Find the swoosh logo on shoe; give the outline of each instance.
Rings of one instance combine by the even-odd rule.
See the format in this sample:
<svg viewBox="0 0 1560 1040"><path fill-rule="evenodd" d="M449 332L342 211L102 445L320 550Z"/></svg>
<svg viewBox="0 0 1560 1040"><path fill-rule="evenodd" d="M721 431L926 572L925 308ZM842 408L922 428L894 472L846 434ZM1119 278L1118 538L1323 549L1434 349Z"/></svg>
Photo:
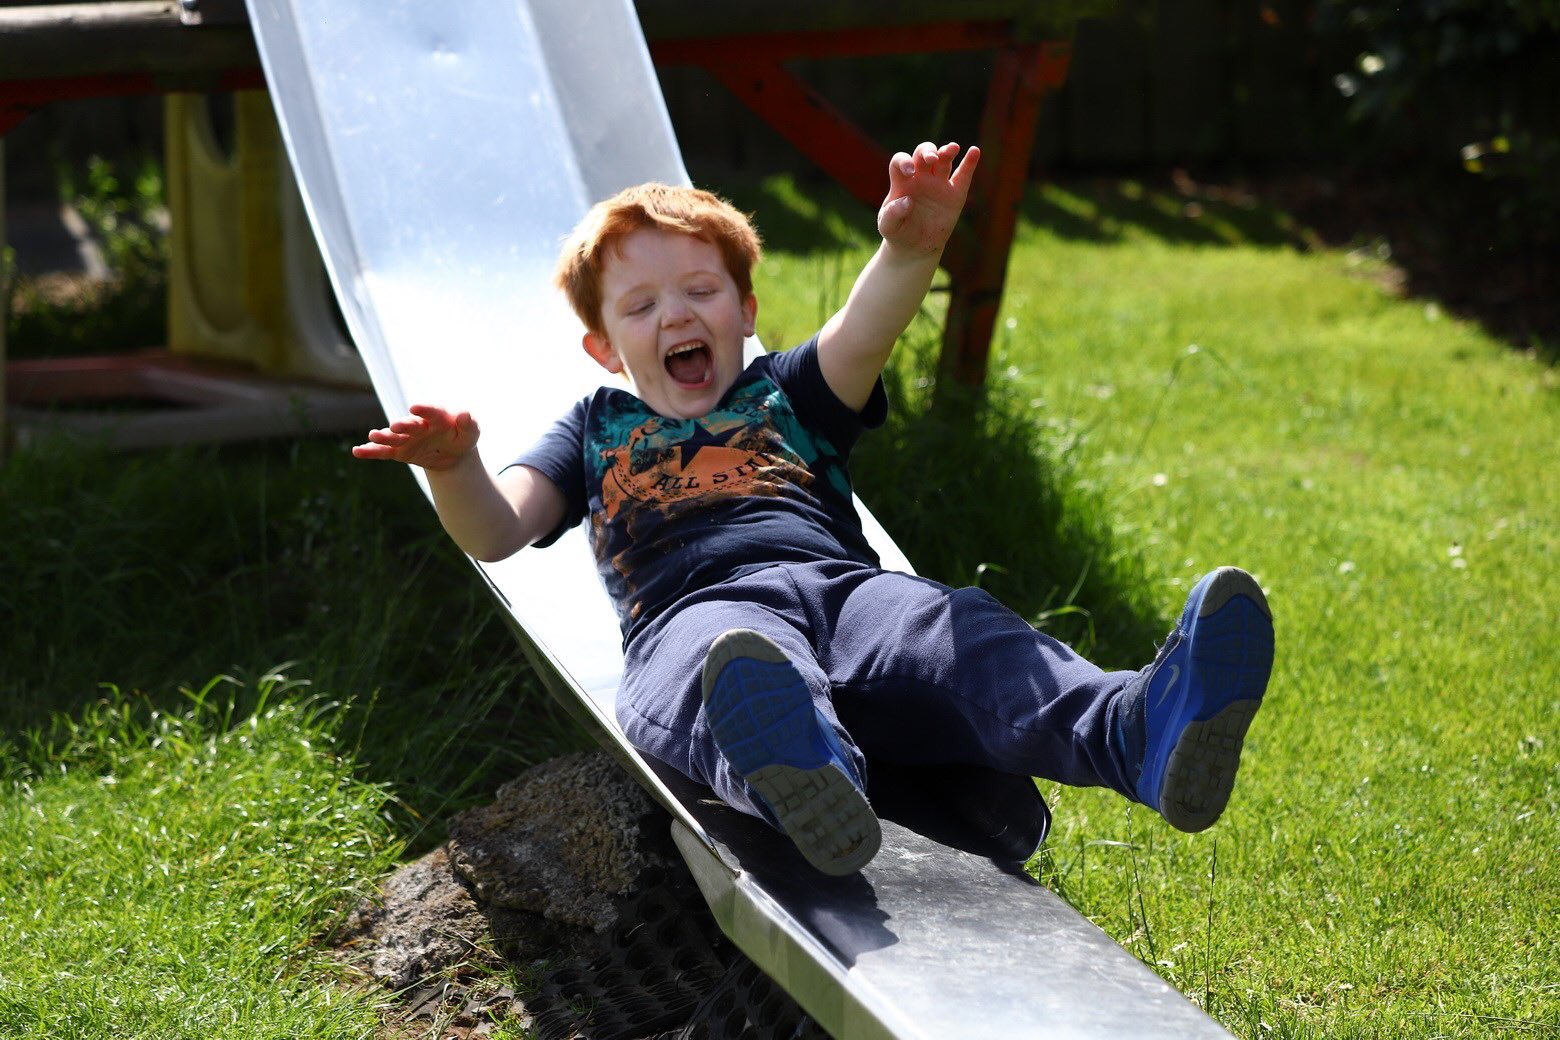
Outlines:
<svg viewBox="0 0 1560 1040"><path fill-rule="evenodd" d="M1169 681L1156 699L1154 705L1155 709L1159 708L1172 689L1174 688L1178 680L1181 671L1179 665L1171 664L1171 668Z"/></svg>

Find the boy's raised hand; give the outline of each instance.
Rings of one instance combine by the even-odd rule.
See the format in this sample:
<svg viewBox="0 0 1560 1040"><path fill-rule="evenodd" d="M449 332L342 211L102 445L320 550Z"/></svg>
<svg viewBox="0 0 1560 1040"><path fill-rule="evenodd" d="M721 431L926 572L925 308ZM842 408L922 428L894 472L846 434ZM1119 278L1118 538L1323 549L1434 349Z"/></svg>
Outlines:
<svg viewBox="0 0 1560 1040"><path fill-rule="evenodd" d="M431 405L412 405L409 410L411 414L383 428L369 431L367 443L355 446L351 451L356 458L398 461L436 471L452 468L476 445L480 432L476 423L468 412L453 413Z"/></svg>
<svg viewBox="0 0 1560 1040"><path fill-rule="evenodd" d="M957 143L946 144L939 148L928 141L917 146L913 154L896 153L889 164L890 187L879 212L877 224L883 239L893 247L915 255L939 253L949 238L964 206L980 155L979 147L971 146L955 167L954 160L961 149Z"/></svg>

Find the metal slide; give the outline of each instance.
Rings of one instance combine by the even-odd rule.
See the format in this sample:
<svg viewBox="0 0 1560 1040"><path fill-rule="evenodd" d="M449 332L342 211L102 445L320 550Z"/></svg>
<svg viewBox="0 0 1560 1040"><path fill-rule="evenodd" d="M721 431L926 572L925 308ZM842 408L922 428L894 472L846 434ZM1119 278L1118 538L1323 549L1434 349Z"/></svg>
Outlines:
<svg viewBox="0 0 1560 1040"><path fill-rule="evenodd" d="M328 0L248 0L251 20L292 164L343 313L387 412L398 415L413 400L472 410L483 425L483 457L496 468L520 452L575 400L600 384L601 373L577 346L581 329L548 280L557 245L591 202L634 182L688 181L630 0ZM980 802L1039 806L1029 780L1027 802L1000 778L970 776L968 787L937 776L917 792L911 777L903 813L885 812L883 849L866 871L852 878L828 879L807 869L782 837L709 799L709 793L645 762L623 740L611 710L621 667L618 626L579 529L553 547L478 568L493 588L526 650L557 694L673 814L674 838L724 931L831 1033L839 1038L1223 1037L1218 1025L1016 865L1044 830L1043 806L1004 830L954 806L926 815L952 787ZM868 520L885 565L909 567L887 537Z"/></svg>

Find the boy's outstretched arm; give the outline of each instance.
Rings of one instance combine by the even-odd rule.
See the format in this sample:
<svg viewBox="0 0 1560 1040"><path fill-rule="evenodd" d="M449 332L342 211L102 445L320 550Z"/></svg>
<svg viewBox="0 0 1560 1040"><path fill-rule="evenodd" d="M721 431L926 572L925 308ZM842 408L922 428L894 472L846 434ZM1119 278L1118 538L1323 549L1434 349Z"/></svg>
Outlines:
<svg viewBox="0 0 1560 1040"><path fill-rule="evenodd" d="M352 448L354 457L404 462L425 468L440 522L461 549L479 560L491 562L504 559L552 531L563 519L567 508L563 494L551 480L528 466L514 466L497 477L487 471L475 447L481 431L468 412L454 413L430 405L412 405L410 415L368 434L368 442Z"/></svg>
<svg viewBox="0 0 1560 1040"><path fill-rule="evenodd" d="M844 306L828 320L820 334L818 352L823 374L831 389L846 405L858 410L864 406L897 340L914 317L929 288L943 250L962 211L981 152L973 145L955 167L959 147L955 142L939 147L923 142L912 155L897 153L889 163L889 191L879 211L877 225L884 241L858 277Z"/></svg>

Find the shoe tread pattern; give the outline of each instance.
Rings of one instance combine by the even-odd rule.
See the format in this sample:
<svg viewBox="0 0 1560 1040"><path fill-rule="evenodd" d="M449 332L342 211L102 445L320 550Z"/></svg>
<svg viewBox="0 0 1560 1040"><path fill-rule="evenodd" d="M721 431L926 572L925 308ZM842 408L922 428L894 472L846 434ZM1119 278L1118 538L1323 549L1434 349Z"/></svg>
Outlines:
<svg viewBox="0 0 1560 1040"><path fill-rule="evenodd" d="M1259 587L1244 571L1219 575L1199 611L1192 665L1202 687L1228 691L1208 717L1189 722L1169 755L1160 796L1160 811L1173 826L1194 833L1213 825L1227 806L1240 762L1245 736L1259 707L1269 678L1273 653L1273 639L1270 614Z"/></svg>
<svg viewBox="0 0 1560 1040"><path fill-rule="evenodd" d="M769 640L755 633L738 630L724 634L712 647L706 665L705 694L707 718L714 738L729 762L765 800L783 830L810 863L824 873L840 876L856 872L873 858L881 842L881 827L864 794L837 764L819 728L826 724L817 715L808 690L789 660Z"/></svg>

